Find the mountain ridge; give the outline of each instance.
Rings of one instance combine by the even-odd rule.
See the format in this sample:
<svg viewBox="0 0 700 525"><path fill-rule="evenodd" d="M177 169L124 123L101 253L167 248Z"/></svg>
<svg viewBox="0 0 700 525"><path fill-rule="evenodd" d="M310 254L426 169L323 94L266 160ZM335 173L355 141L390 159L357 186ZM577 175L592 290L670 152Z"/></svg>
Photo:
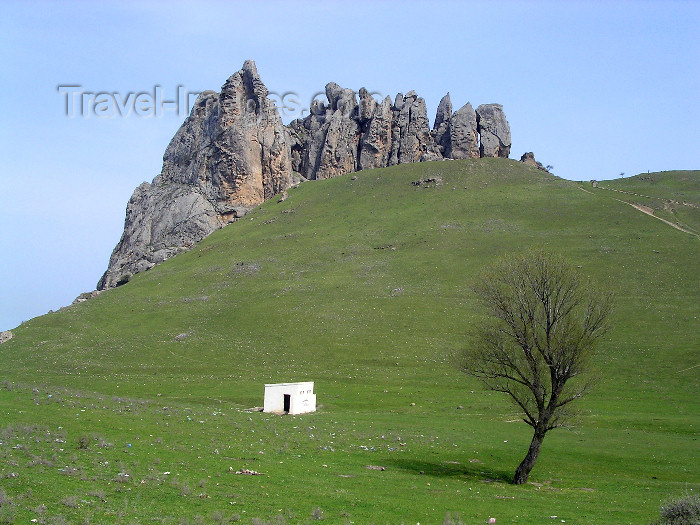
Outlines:
<svg viewBox="0 0 700 525"><path fill-rule="evenodd" d="M133 276L191 247L212 232L243 216L252 208L300 182L334 177L361 170L426 161L488 157L509 157L511 144L510 128L501 104L482 104L474 110L469 102L453 113L449 93L441 99L431 131L424 101L413 91L398 94L393 102L388 96L379 104L364 87L359 90L359 102L354 91L331 82L326 87L327 104L317 100L312 103L309 115L284 126L252 59L248 61L222 85L221 93L206 91L199 95L191 112L164 151L162 172L150 183L144 182L134 192L127 205L124 231L97 286L99 291L123 284Z"/></svg>

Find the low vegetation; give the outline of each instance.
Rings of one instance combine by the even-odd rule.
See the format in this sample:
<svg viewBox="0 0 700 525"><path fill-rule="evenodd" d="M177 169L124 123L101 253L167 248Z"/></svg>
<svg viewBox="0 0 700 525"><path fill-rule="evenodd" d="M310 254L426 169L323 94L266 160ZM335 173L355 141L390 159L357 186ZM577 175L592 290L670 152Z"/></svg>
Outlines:
<svg viewBox="0 0 700 525"><path fill-rule="evenodd" d="M563 180L505 159L480 159L399 166L299 186L283 202L271 201L182 254L93 299L22 324L0 348L0 520L9 523L283 523L488 523L650 523L665 500L700 490L697 349L700 296L697 277L698 239L617 200L614 192ZM600 340L594 362L607 372L580 405L581 425L550 434L526 485L511 485L512 471L533 437L509 403L454 367L454 356L463 346L467 330L483 320L470 288L477 274L499 257L540 245L563 253L579 271L617 296L609 333ZM313 379L319 407L315 414L281 417L249 410L262 404L264 383ZM432 178L436 183L412 185Z"/></svg>
<svg viewBox="0 0 700 525"><path fill-rule="evenodd" d="M653 523L653 525L694 525L700 523L700 497L696 494L692 494L666 502L661 509L661 518Z"/></svg>

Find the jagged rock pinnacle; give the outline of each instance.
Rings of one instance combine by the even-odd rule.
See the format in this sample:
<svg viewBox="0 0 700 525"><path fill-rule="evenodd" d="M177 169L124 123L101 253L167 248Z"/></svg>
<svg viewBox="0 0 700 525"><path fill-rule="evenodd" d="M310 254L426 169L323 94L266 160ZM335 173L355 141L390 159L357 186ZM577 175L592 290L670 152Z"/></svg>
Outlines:
<svg viewBox="0 0 700 525"><path fill-rule="evenodd" d="M286 128L258 73L254 60L246 60L242 68L225 82L220 93L205 91L199 95L191 112L173 138L165 151L161 173L150 183L141 183L128 202L123 235L112 253L108 268L98 284L100 290L124 284L136 273L143 271L192 246L215 230L244 215L249 209L282 192L298 181L334 177L360 170L413 162L484 157L508 157L511 145L509 125L499 104L480 105L475 112L469 102L453 114L449 93L440 101L432 132L427 117L425 101L413 91L397 94L393 104L388 96L379 104L365 88L359 90L359 103L355 92L330 81L326 86L327 105L315 100L307 117L293 121Z"/></svg>

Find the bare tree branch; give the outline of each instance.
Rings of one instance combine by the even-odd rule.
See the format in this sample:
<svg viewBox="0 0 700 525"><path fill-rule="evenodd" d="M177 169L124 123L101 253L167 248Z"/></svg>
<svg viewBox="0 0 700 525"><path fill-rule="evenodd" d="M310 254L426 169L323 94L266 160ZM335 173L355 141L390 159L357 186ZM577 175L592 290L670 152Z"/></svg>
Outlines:
<svg viewBox="0 0 700 525"><path fill-rule="evenodd" d="M598 292L570 265L560 257L543 251L531 251L520 256L501 261L490 269L473 289L487 312L490 321L478 327L475 347L466 349L467 358L464 371L482 380L488 389L507 394L524 415L523 421L534 428L533 441L525 459L516 472L515 483L525 482L536 459L542 439L549 430L566 425L574 414L568 408L571 403L585 395L590 383L571 388L568 383L586 372L594 345L605 332L612 305L611 295Z"/></svg>

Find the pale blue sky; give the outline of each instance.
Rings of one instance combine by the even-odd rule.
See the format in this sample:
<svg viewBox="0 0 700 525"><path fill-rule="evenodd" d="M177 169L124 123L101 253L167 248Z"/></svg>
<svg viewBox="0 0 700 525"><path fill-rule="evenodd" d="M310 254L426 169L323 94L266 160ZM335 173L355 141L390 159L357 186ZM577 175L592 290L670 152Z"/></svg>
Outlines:
<svg viewBox="0 0 700 525"><path fill-rule="evenodd" d="M190 91L217 89L248 59L255 59L262 80L272 92L296 91L303 106L331 80L357 91L361 87L390 96L413 89L426 100L431 124L440 98L449 90L455 110L465 103L503 103L513 138L512 159L529 150L562 177L575 180L603 179L655 170L700 168L699 126L700 114L700 2L375 2L348 2L0 2L0 144L2 197L0 207L0 329L9 329L30 318L69 303L81 292L94 289L121 234L126 203L137 184L151 180L160 170L164 149L184 118L171 110L159 117L69 118L64 115L65 97L57 91L57 85L78 84L86 91L127 94L161 87L164 98L173 98L179 85Z"/></svg>

